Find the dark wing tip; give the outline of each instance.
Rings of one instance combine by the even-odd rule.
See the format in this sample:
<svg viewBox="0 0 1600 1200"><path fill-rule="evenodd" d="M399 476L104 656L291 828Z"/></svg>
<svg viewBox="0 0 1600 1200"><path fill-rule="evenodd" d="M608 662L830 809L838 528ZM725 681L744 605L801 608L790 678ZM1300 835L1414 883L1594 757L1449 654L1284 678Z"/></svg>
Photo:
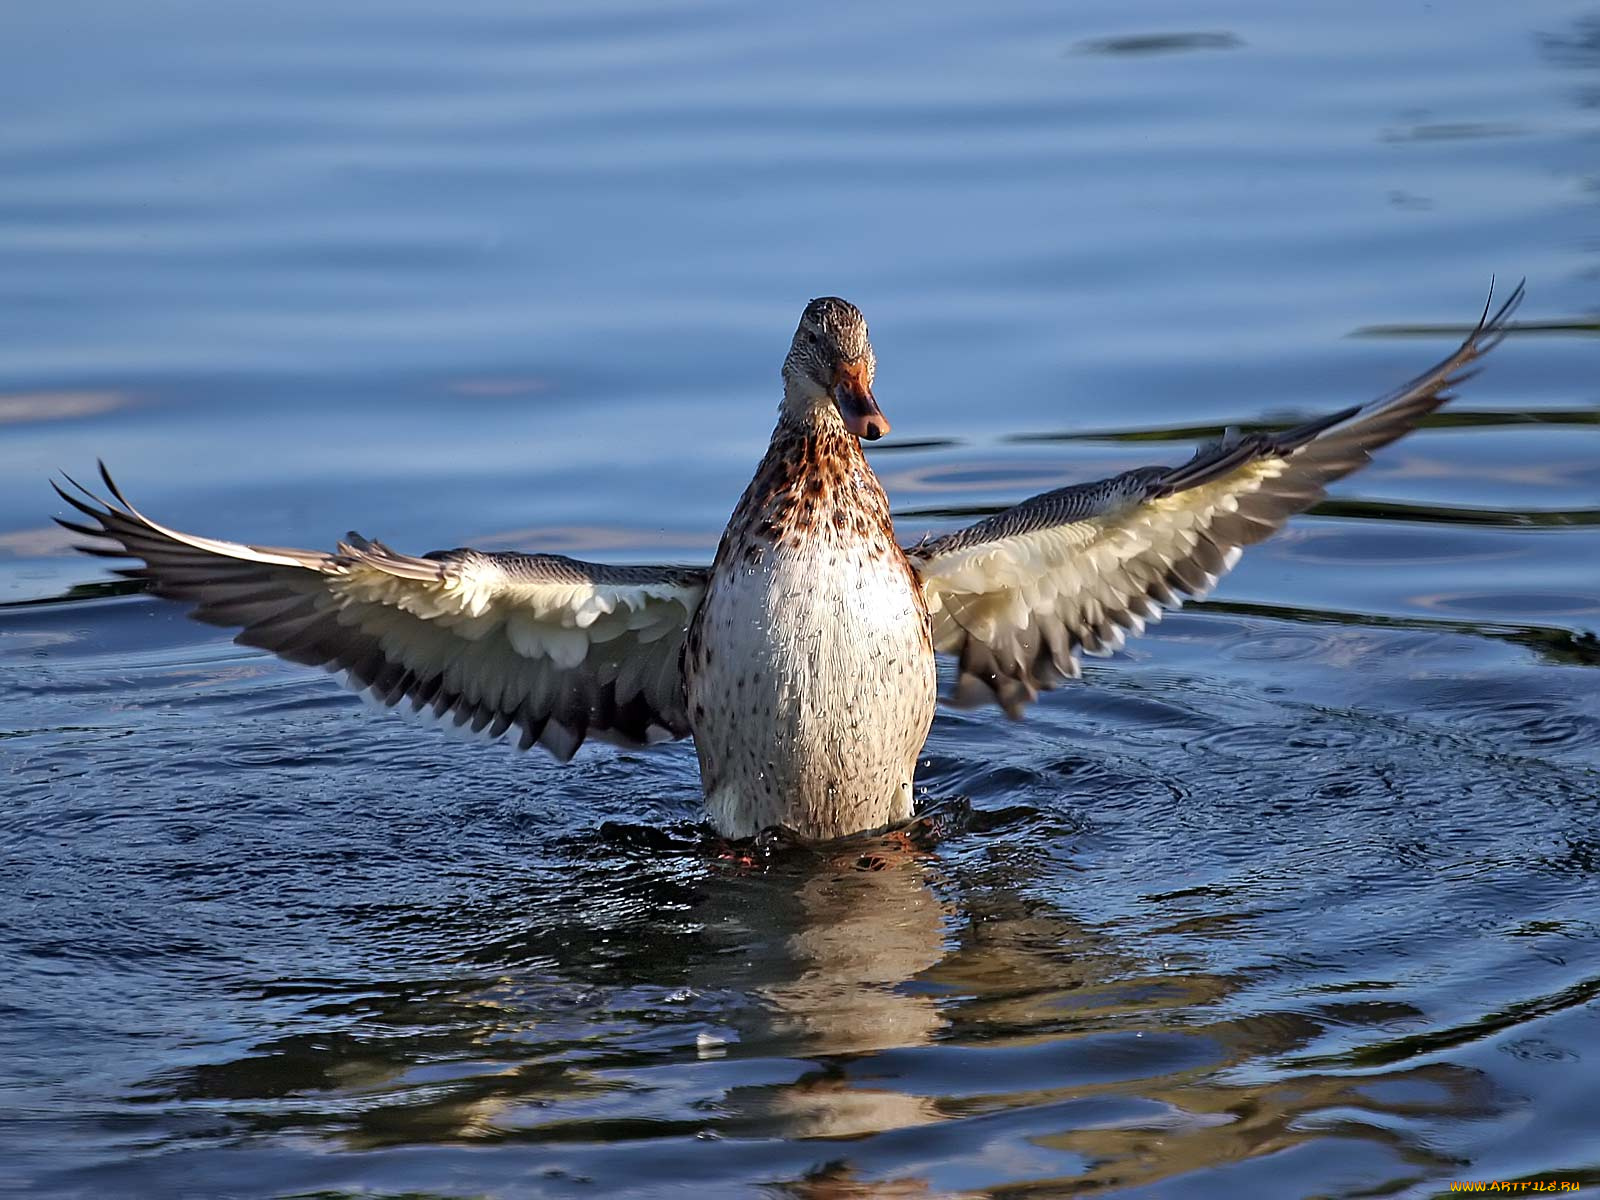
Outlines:
<svg viewBox="0 0 1600 1200"><path fill-rule="evenodd" d="M1521 280L1499 307L1495 309L1493 279L1479 320L1452 353L1433 366L1374 401L1307 422L1261 441L1263 454L1288 455L1302 449L1347 422L1353 422L1350 432L1375 422L1399 422L1386 438L1374 436L1369 450L1400 435L1422 418L1454 397L1454 389L1481 372L1481 359L1503 340L1510 328L1510 319L1526 297L1526 280ZM1196 460L1173 472L1184 488L1213 478L1235 465L1215 450L1209 456L1197 455ZM1343 436L1343 429L1333 436Z"/></svg>
<svg viewBox="0 0 1600 1200"><path fill-rule="evenodd" d="M125 509L131 511L132 507L112 477L103 459L97 459L97 471L113 499ZM87 494L94 495L73 480L72 482Z"/></svg>
<svg viewBox="0 0 1600 1200"><path fill-rule="evenodd" d="M83 536L98 538L103 538L107 536L103 528L91 527L87 525L60 517L52 517L53 522L70 532Z"/></svg>
<svg viewBox="0 0 1600 1200"><path fill-rule="evenodd" d="M1510 330L1510 319L1525 299L1526 281L1525 276L1491 317L1490 310L1493 300L1494 283L1492 279L1483 314L1476 328L1463 344L1463 349L1469 346L1475 347L1476 355L1483 355L1500 343Z"/></svg>
<svg viewBox="0 0 1600 1200"><path fill-rule="evenodd" d="M107 537L114 536L106 525L106 518L114 516L114 510L100 497L63 471L62 478L81 495L75 495L64 488L54 478L48 481L60 499L79 512L94 519L102 528L92 531L92 536ZM59 523L61 518L55 518Z"/></svg>
<svg viewBox="0 0 1600 1200"><path fill-rule="evenodd" d="M1487 328L1498 328L1504 326L1509 316L1516 311L1525 297L1526 285L1526 277L1522 278L1492 317L1488 314L1493 302L1495 279L1491 276L1489 293L1485 303L1484 316L1480 319L1479 328L1480 332Z"/></svg>

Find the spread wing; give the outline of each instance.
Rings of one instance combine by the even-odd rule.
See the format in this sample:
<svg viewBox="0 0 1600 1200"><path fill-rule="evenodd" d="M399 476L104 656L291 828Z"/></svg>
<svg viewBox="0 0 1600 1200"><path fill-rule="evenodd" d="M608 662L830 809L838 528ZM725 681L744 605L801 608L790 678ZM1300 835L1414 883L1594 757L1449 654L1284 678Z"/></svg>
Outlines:
<svg viewBox="0 0 1600 1200"><path fill-rule="evenodd" d="M101 466L112 504L79 487L86 499L55 489L95 525L59 521L69 530L117 544L79 547L93 555L141 558L145 564L118 573L149 580L155 594L196 604L192 616L212 624L240 627L236 642L266 649L286 659L346 674L352 685L392 707L404 701L496 738L517 725L522 749L540 743L564 762L590 734L623 744L640 745L688 734L679 656L687 627L705 589L705 571L685 568L603 566L559 556L453 550L413 558L351 532L333 553L253 546L181 533L154 522L129 504Z"/></svg>
<svg viewBox="0 0 1600 1200"><path fill-rule="evenodd" d="M1014 716L1043 689L1080 674L1078 654L1109 654L1187 597L1203 597L1236 562L1245 546L1261 541L1323 496L1326 485L1368 463L1372 452L1407 433L1449 398L1449 389L1473 374L1472 364L1500 341L1524 291L1521 284L1491 317L1487 306L1479 323L1452 355L1386 397L1280 433L1235 436L1201 450L1182 467L1143 467L1100 482L1067 487L1040 495L967 528L920 544L907 551L924 584L936 649L959 657L958 703L993 697Z"/></svg>

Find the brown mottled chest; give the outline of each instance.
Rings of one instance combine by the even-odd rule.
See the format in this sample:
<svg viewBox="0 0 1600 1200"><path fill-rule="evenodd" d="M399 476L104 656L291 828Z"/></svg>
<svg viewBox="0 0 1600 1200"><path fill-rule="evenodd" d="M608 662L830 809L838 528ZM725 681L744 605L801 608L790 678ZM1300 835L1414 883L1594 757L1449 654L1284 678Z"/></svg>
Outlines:
<svg viewBox="0 0 1600 1200"><path fill-rule="evenodd" d="M905 561L894 540L887 498L854 437L841 431L821 429L776 436L734 513L717 555L717 566L730 565L736 556L751 557L773 551L814 550L829 547L850 548L884 560Z"/></svg>

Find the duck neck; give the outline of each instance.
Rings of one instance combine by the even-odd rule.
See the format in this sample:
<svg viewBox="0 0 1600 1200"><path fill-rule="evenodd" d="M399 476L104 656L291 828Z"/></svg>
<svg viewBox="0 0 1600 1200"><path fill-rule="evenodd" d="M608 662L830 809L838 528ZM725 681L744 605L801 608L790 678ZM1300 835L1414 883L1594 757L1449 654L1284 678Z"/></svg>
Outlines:
<svg viewBox="0 0 1600 1200"><path fill-rule="evenodd" d="M844 474L867 466L859 439L848 431L832 397L808 392L791 384L786 384L785 395L763 465L763 474L788 474L811 477Z"/></svg>
<svg viewBox="0 0 1600 1200"><path fill-rule="evenodd" d="M841 436L856 440L846 431L843 420L832 397L792 378L786 377L783 400L780 405L778 426L774 433L775 442L780 436Z"/></svg>

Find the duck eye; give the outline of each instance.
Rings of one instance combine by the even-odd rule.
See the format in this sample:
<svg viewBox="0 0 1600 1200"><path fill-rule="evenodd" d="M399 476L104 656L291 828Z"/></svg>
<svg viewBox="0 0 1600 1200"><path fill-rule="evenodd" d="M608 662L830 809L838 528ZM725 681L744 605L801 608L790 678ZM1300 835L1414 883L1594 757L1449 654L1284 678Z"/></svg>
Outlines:
<svg viewBox="0 0 1600 1200"><path fill-rule="evenodd" d="M815 345L818 341L818 336L815 331L809 330L807 332L807 340L809 344Z"/></svg>

